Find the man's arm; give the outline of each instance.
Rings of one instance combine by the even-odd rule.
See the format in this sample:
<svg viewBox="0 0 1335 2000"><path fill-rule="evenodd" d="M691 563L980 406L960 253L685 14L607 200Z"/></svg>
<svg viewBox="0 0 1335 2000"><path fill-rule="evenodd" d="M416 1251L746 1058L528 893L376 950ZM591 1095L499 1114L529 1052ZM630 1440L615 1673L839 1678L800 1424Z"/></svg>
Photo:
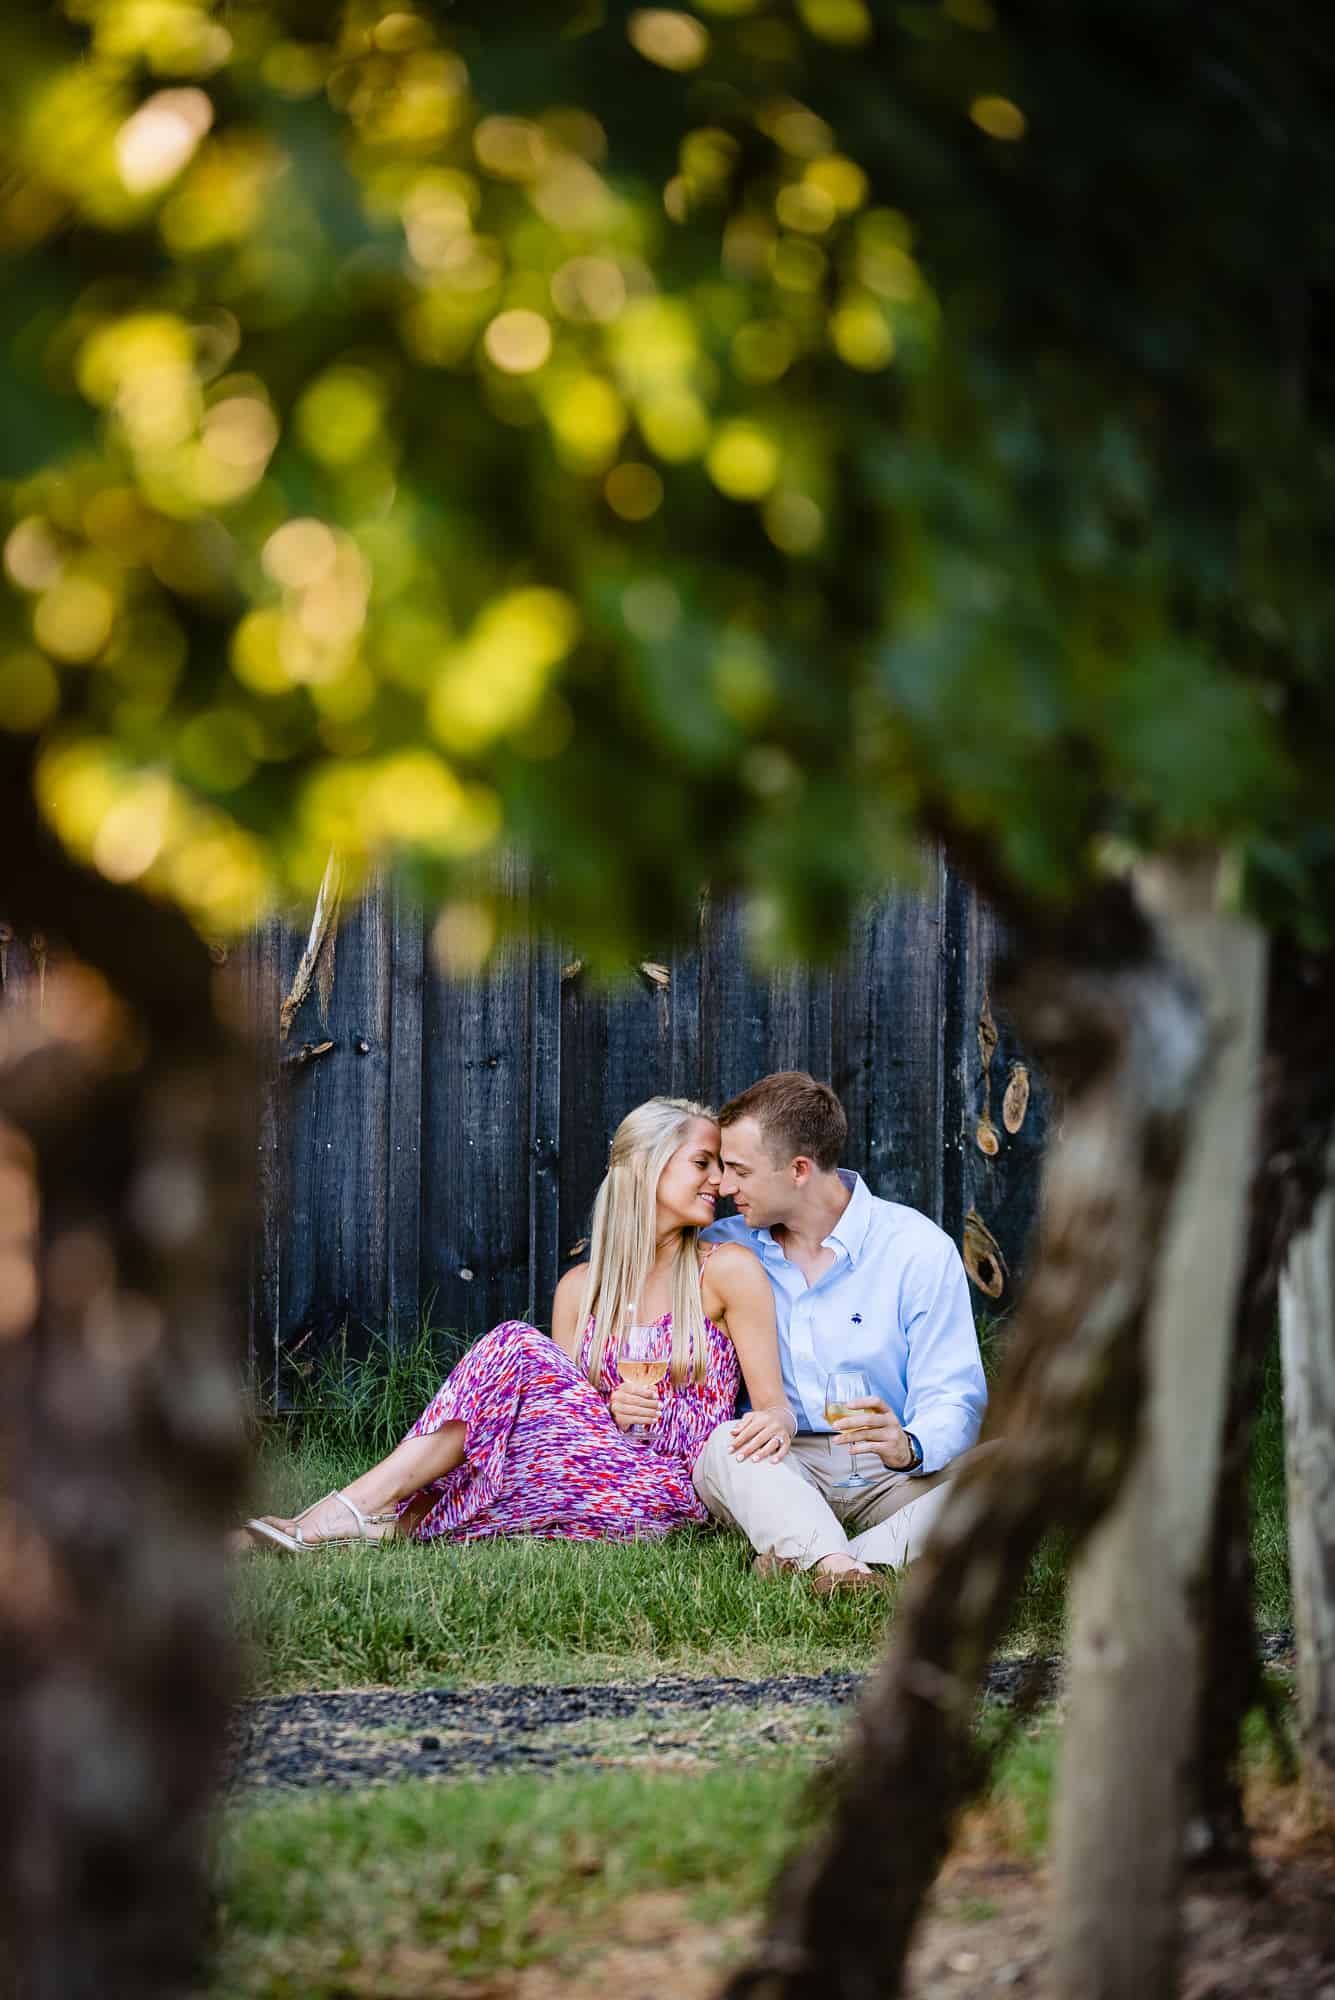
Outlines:
<svg viewBox="0 0 1335 2000"><path fill-rule="evenodd" d="M876 1454L888 1468L923 1474L941 1470L976 1441L986 1405L986 1389L965 1271L954 1245L941 1233L912 1260L904 1275L900 1306L902 1328L907 1342L905 1403L902 1422L879 1396L857 1399L834 1427L845 1441ZM911 1433L922 1451L919 1460L906 1433Z"/></svg>
<svg viewBox="0 0 1335 2000"><path fill-rule="evenodd" d="M942 1468L976 1442L986 1408L987 1392L965 1269L956 1247L944 1237L939 1264L926 1261L908 1275L904 1305L908 1351L903 1426L918 1438L924 1456L919 1471L927 1474Z"/></svg>

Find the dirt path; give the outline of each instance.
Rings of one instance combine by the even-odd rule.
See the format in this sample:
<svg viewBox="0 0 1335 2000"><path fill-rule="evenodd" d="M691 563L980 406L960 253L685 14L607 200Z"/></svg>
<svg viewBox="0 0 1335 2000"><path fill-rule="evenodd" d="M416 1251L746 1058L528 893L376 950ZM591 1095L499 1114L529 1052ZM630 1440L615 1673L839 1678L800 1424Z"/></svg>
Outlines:
<svg viewBox="0 0 1335 2000"><path fill-rule="evenodd" d="M352 1789L409 1778L435 1779L519 1769L544 1769L612 1756L621 1762L650 1737L657 1762L679 1753L697 1760L791 1739L810 1742L824 1720L833 1744L833 1716L856 1699L865 1677L844 1671L760 1679L665 1677L633 1683L573 1686L505 1685L412 1692L376 1690L266 1697L243 1703L238 1715L231 1778L233 1789ZM1050 1657L998 1661L989 1669L984 1690L993 1700L1048 1700L1060 1687L1061 1661ZM1262 1640L1266 1660L1281 1667L1292 1658L1292 1635L1281 1631Z"/></svg>
<svg viewBox="0 0 1335 2000"><path fill-rule="evenodd" d="M856 1698L865 1678L853 1672L757 1679L660 1679L626 1684L553 1687L526 1685L414 1692L372 1691L270 1697L244 1703L236 1735L232 1782L235 1787L351 1789L387 1781L549 1768L635 1748L638 1724L659 1762L675 1751L706 1755L734 1750L739 1732L730 1724L750 1714L757 1721L747 1740L782 1740L790 1719L793 1734L809 1738L814 1717L844 1708ZM1025 1684L1042 1698L1058 1684L1058 1660L999 1662L989 1673L988 1693L1008 1700Z"/></svg>
<svg viewBox="0 0 1335 2000"><path fill-rule="evenodd" d="M1188 1879L1183 1905L1183 1951L1177 2000L1335 2000L1335 1853L1329 1845L1297 1838L1281 1814L1260 1809L1257 1874L1254 1878ZM1047 1936L1049 1887L1045 1869L1003 1856L979 1829L947 1863L930 1899L911 1950L904 2000L975 2000L1012 1993L1029 2000L1051 2000L1053 1989ZM417 1987L411 1980L396 1991L405 2000L429 1993L452 2000L602 2000L610 1992L625 2000L717 2000L724 1971L743 1953L753 1928L744 1919L707 1927L691 1917L686 1897L660 1891L628 1900L598 1943L487 1982Z"/></svg>

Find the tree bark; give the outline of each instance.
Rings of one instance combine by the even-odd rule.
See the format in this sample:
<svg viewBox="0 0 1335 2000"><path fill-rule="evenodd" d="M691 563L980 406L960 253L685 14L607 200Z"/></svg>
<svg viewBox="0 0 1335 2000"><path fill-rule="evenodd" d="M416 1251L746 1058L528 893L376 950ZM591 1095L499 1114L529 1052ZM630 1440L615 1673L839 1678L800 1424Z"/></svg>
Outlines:
<svg viewBox="0 0 1335 2000"><path fill-rule="evenodd" d="M147 2000L191 1990L209 1933L205 1865L206 1814L218 1776L234 1674L222 1571L222 1525L240 1509L245 1454L240 1415L239 1243L243 1243L246 1087L238 1082L234 1041L216 1016L210 954L179 917L79 870L42 838L25 773L0 786L0 849L12 871L0 886L7 915L61 933L69 954L51 958L42 1008L7 1007L0 1020L0 1258L4 1265L0 1333L0 1967L23 2000Z"/></svg>
<svg viewBox="0 0 1335 2000"><path fill-rule="evenodd" d="M1264 986L1265 942L1256 926L1215 913L1216 867L1160 864L1146 893L1179 960L1191 969L1204 995L1214 1045L1172 1207L1147 1323L1145 1416L1133 1461L1117 1502L1091 1536L1074 1576L1071 1597L1070 1697L1064 1733L1055 1838L1055 1990L1070 2000L1166 2000L1176 1987L1179 1893L1189 1760L1203 1671L1201 1618L1238 1287L1247 1232L1247 1205L1255 1148Z"/></svg>
<svg viewBox="0 0 1335 2000"><path fill-rule="evenodd" d="M1065 1093L1064 1112L1047 1164L1035 1264L989 1427L1007 1442L960 1476L931 1545L911 1572L883 1669L857 1718L842 1760L833 1819L777 1885L766 1930L753 1960L732 1979L727 1992L793 2000L882 2000L897 1993L913 1924L949 1839L956 1811L983 1775L971 1729L982 1668L1000 1639L1033 1550L1049 1527L1064 1524L1079 1541L1112 1502L1131 1452L1141 1393L1141 1334L1207 1037L1196 987L1163 952L1127 894L1112 888L1082 922L1025 951L1006 986L1010 1010L1027 1045Z"/></svg>
<svg viewBox="0 0 1335 2000"><path fill-rule="evenodd" d="M1267 986L1261 1130L1251 1201L1247 1259L1237 1309L1224 1440L1218 1470L1210 1575L1205 1601L1203 1648L1211 1664L1200 1702L1185 1857L1194 1868L1251 1867L1251 1841L1244 1813L1238 1764L1243 1719L1266 1695L1254 1624L1249 1492L1251 1448L1266 1359L1277 1328L1279 1278L1293 1240L1306 1227L1326 1181L1328 1137L1335 1124L1335 1065L1330 1052L1329 1022L1335 1009L1335 958L1308 954L1289 941L1271 953Z"/></svg>
<svg viewBox="0 0 1335 2000"><path fill-rule="evenodd" d="M1297 1649L1297 1688L1303 1777L1313 1797L1325 1813L1335 1820L1335 1190L1329 1184L1317 1203L1307 1230L1294 1243L1280 1284L1280 1323L1283 1366L1290 1553ZM1335 1144L1331 1146L1329 1176L1335 1181Z"/></svg>

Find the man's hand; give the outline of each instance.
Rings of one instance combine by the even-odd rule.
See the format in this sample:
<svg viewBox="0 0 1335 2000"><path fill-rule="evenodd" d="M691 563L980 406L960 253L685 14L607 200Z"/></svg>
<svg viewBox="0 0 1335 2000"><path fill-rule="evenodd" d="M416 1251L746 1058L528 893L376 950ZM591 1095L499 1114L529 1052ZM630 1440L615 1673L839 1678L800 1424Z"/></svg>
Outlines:
<svg viewBox="0 0 1335 2000"><path fill-rule="evenodd" d="M836 1421L834 1428L841 1440L858 1451L875 1453L888 1469L905 1470L914 1463L915 1454L902 1425L881 1397L873 1396L849 1400L844 1406L846 1411L859 1414L847 1414Z"/></svg>
<svg viewBox="0 0 1335 2000"><path fill-rule="evenodd" d="M619 1429L625 1433L633 1424L655 1425L661 1413L657 1388L640 1388L622 1382L613 1389L608 1400L608 1407Z"/></svg>
<svg viewBox="0 0 1335 2000"><path fill-rule="evenodd" d="M766 1408L753 1409L734 1424L729 1448L739 1461L753 1459L776 1463L786 1457L797 1428L796 1418L785 1403Z"/></svg>

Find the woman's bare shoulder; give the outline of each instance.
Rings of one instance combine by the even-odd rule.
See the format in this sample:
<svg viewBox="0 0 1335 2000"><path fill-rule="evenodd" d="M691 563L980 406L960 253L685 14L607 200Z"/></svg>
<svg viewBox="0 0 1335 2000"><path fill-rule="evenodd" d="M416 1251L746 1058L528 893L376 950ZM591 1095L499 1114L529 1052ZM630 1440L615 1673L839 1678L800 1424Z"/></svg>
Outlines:
<svg viewBox="0 0 1335 2000"><path fill-rule="evenodd" d="M734 1241L703 1246L702 1278L711 1282L723 1292L754 1285L757 1280L768 1285L763 1265L754 1251L746 1245Z"/></svg>
<svg viewBox="0 0 1335 2000"><path fill-rule="evenodd" d="M578 1347L581 1331L577 1323L579 1307L588 1268L587 1264L580 1264L565 1272L559 1280L554 1294L552 1312L552 1335L557 1344L573 1355Z"/></svg>
<svg viewBox="0 0 1335 2000"><path fill-rule="evenodd" d="M587 1276L589 1265L586 1262L573 1266L564 1273L558 1281L554 1297L558 1300L572 1296L577 1298L582 1289Z"/></svg>
<svg viewBox="0 0 1335 2000"><path fill-rule="evenodd" d="M702 1257L707 1259L709 1267L716 1270L749 1267L763 1271L763 1266L755 1251L749 1245L736 1241L723 1241L714 1243L705 1242L699 1246Z"/></svg>

